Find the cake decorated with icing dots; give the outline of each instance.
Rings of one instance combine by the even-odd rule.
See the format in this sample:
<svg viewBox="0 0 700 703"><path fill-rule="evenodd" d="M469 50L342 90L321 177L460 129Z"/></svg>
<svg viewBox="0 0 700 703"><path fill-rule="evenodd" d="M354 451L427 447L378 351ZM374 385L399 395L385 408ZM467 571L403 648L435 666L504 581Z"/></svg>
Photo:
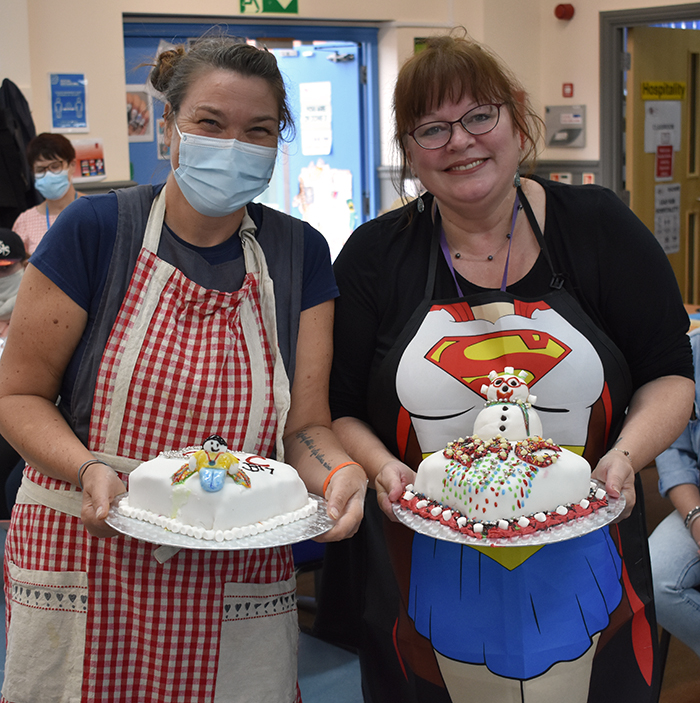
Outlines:
<svg viewBox="0 0 700 703"><path fill-rule="evenodd" d="M254 535L310 516L317 511L317 501L310 497L303 482L294 468L287 464L247 453L229 451L225 442L220 436L212 435L205 440L201 447L191 447L178 451L164 452L134 469L129 477L128 495L119 505L118 510L122 515L154 524L173 532L204 540L222 541Z"/></svg>
<svg viewBox="0 0 700 703"><path fill-rule="evenodd" d="M529 393L524 372L517 374L508 366L502 374L491 371L488 384L481 387L486 399L485 407L476 418L473 435L450 442L444 449L427 457L419 466L414 485L408 486L400 501L401 506L429 520L436 520L468 536L500 538L529 534L591 514L607 504L606 492L592 481L590 464L582 457L542 437L542 426L539 416L532 406L536 399Z"/></svg>

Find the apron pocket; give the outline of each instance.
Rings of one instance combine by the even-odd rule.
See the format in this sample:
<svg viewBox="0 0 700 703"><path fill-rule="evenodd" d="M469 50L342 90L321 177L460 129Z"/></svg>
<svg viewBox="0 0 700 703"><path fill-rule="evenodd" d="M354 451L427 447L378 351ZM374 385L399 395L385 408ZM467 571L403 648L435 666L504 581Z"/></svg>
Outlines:
<svg viewBox="0 0 700 703"><path fill-rule="evenodd" d="M22 569L10 561L9 566L9 586L6 590L10 598L10 624L7 633L7 651L2 696L13 703L50 703L79 703L81 699L86 626L88 607L88 574L83 572L55 572Z"/></svg>
<svg viewBox="0 0 700 703"><path fill-rule="evenodd" d="M297 671L298 625L296 598L296 581L293 577L288 580L267 584L229 583L224 585L224 602L215 699L215 703L293 703L296 696Z"/></svg>

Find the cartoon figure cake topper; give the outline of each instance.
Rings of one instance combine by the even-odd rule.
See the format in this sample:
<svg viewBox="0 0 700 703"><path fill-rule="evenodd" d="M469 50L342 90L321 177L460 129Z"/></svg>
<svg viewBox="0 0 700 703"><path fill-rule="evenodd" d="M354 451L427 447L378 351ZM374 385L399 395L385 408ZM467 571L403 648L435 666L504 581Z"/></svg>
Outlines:
<svg viewBox="0 0 700 703"><path fill-rule="evenodd" d="M198 473L202 489L208 492L216 492L222 489L227 475L232 478L234 482L247 488L251 486L250 478L243 469L234 470L239 461L227 448L227 443L223 438L217 435L211 435L202 443L202 448L196 451L189 459L188 463L182 466L172 477L172 485L184 483L193 474Z"/></svg>

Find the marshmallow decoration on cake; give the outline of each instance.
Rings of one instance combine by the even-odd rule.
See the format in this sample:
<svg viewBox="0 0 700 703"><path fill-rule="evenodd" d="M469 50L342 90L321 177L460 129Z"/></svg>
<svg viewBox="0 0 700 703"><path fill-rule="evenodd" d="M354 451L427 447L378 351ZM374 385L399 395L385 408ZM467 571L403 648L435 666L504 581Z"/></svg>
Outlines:
<svg viewBox="0 0 700 703"><path fill-rule="evenodd" d="M489 376L490 384L481 388L487 403L475 420L474 435L448 443L446 448L427 457L419 466L415 482L401 500L402 505L431 519L438 519L454 528L481 535L486 525L511 535L530 528L539 529L587 514L605 504L604 495L591 481L591 467L584 458L542 438L542 422L531 404L535 401L524 380L525 372L516 373L508 366L502 375L492 371Z"/></svg>
<svg viewBox="0 0 700 703"><path fill-rule="evenodd" d="M257 534L312 515L317 509L317 501L309 497L306 487L294 468L284 463L250 454L228 451L224 439L214 435L206 439L201 448L190 447L181 451L163 452L157 457L140 465L129 475L129 494L119 507L119 512L126 516L154 523L171 531L202 539L221 541Z"/></svg>

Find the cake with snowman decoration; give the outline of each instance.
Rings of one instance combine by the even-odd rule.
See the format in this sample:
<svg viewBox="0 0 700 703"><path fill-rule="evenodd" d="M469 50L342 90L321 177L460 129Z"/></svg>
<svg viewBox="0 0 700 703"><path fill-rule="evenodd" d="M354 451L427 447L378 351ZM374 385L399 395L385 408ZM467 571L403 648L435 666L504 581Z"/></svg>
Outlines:
<svg viewBox="0 0 700 703"><path fill-rule="evenodd" d="M177 451L167 451L137 467L130 475L128 496L119 503L118 510L122 515L154 524L173 532L204 540L222 541L254 535L308 517L317 511L317 501L309 496L305 485L295 469L287 464L248 453L229 451L225 440L217 435L211 435L198 447L190 447Z"/></svg>
<svg viewBox="0 0 700 703"><path fill-rule="evenodd" d="M525 372L516 373L512 367L506 367L502 374L492 371L480 392L486 397L485 407L475 419L473 435L450 442L443 450L433 453L420 463L414 485L409 485L399 501L401 506L426 519L438 521L470 537L506 538L531 534L590 514L607 505L605 490L591 480L591 466L583 457L543 438L542 423L533 405L537 399L529 393Z"/></svg>

